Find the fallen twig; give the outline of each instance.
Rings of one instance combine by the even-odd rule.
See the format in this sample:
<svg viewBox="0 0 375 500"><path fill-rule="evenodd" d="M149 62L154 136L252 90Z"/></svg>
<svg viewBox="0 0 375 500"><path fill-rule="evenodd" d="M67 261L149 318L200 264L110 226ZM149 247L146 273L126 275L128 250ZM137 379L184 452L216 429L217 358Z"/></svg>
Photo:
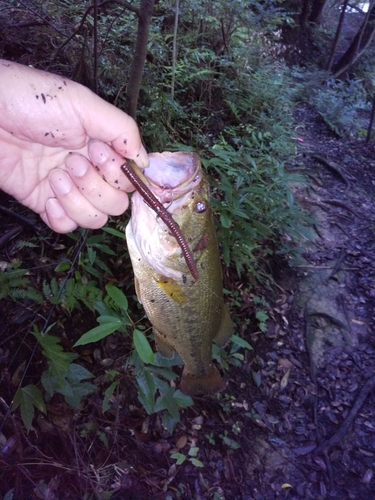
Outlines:
<svg viewBox="0 0 375 500"><path fill-rule="evenodd" d="M22 223L22 224L27 226L31 228L36 232L38 233L38 229L33 221L21 215L16 212L9 209L1 205L0 206L0 212L1 212L16 219Z"/></svg>
<svg viewBox="0 0 375 500"><path fill-rule="evenodd" d="M22 232L23 228L20 226L15 226L15 227L5 232L0 238L0 248L4 247L10 240Z"/></svg>
<svg viewBox="0 0 375 500"><path fill-rule="evenodd" d="M371 377L370 377L360 391L354 404L348 415L341 425L338 431L328 440L319 445L313 452L315 454L319 454L324 453L334 446L338 445L342 441L356 417L368 395L375 386L375 374Z"/></svg>

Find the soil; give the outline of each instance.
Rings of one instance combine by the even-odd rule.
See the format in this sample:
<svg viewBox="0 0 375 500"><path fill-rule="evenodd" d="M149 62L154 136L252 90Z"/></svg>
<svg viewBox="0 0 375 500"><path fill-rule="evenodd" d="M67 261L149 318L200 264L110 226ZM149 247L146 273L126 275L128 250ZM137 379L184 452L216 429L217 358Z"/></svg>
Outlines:
<svg viewBox="0 0 375 500"><path fill-rule="evenodd" d="M362 500L375 498L375 257L375 145L357 140L341 139L333 135L308 107L300 107L296 112L296 157L287 169L305 174L308 182L294 185L295 200L311 214L310 237L301 241L302 251L298 259L280 260L274 265L277 287L273 297L265 297L269 303L267 329L265 333L250 328L245 318L254 317L253 290L249 290L245 279L237 283L240 302L237 319L242 335L255 350L243 352L244 360L226 371L227 387L219 397L196 398L193 406L180 411L181 420L172 435L163 428L159 414L147 415L138 401L132 373L124 369L126 353L123 336L117 334L81 352L79 361L95 374L94 382L101 390L85 399L81 411L69 407L61 396L55 395L47 405L47 416L37 410L31 431L27 433L18 412L7 414L19 380L35 344L29 332L36 313L44 320L49 310L26 301L1 300L0 383L0 418L4 423L0 436L0 497L6 499L47 499L52 500L102 498L125 499L303 500L328 498ZM33 281L43 280L36 266L55 262L59 249L64 247L64 237L53 237L41 257L40 249L15 246L18 240L26 241L36 234L46 236L46 230L31 213L24 214L31 225L2 213L4 234L13 229L14 236L1 244L1 262L18 258L34 263ZM57 317L53 318L64 333L62 342L67 346L96 323L86 313L76 313L62 328ZM102 413L103 390L111 384L104 371L107 366L122 370L121 391L112 398L109 411ZM36 353L27 369L26 383L36 383L45 363L41 354ZM180 465L170 456L179 452L188 458ZM130 270L122 271L122 281L128 280ZM226 277L228 283L235 279L228 270ZM11 202L4 196L1 205Z"/></svg>

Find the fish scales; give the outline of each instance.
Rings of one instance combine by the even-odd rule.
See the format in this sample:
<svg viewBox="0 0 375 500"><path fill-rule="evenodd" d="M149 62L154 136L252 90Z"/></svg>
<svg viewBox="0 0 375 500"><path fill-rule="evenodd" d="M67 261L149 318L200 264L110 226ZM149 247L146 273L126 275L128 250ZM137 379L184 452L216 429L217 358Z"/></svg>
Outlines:
<svg viewBox="0 0 375 500"><path fill-rule="evenodd" d="M153 327L157 348L162 356L171 357L176 350L185 364L180 388L189 395L200 393L213 394L224 388L224 382L212 362L212 341L223 346L232 334L233 327L223 300L220 258L210 205L208 181L202 172L198 155L191 153L164 153L150 155L150 167L143 173L154 179L149 186L156 196L165 204L182 231L192 251L199 275L199 280L195 280L190 274L178 243L164 224L143 201L137 192L132 196L132 216L126 231L129 250L135 275L136 292Z"/></svg>

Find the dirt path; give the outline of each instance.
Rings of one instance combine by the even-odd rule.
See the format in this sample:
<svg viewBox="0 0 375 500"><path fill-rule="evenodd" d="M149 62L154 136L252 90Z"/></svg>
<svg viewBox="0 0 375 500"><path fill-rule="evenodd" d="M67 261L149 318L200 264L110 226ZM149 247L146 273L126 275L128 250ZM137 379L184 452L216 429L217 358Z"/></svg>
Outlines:
<svg viewBox="0 0 375 500"><path fill-rule="evenodd" d="M295 186L296 198L315 218L313 239L306 241L302 260L294 265L292 270L282 270L279 284L285 290L284 309L276 320L275 337L259 356L263 359L264 385L260 389L265 421L269 419L266 432L256 438L264 455L259 464L263 466L259 476L259 496L251 495L247 498L271 499L280 498L297 499L339 498L364 499L375 493L375 393L375 307L375 149L358 142L346 142L331 136L317 118L305 107L296 118L306 124L298 130L300 155L292 169L303 170L309 178L308 186Z"/></svg>

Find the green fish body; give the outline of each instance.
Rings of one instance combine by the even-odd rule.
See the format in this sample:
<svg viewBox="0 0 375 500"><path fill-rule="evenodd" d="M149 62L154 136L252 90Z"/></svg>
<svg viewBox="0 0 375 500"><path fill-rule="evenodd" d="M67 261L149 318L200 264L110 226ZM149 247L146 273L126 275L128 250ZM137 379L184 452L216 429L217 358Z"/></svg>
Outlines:
<svg viewBox="0 0 375 500"><path fill-rule="evenodd" d="M224 388L224 383L218 371L212 362L212 341L221 346L226 344L233 332L233 327L226 307L223 300L221 264L210 205L208 181L203 173L198 155L191 153L156 153L150 155L150 165L144 172L152 192L165 206L178 224L193 254L199 275L197 282L190 274L178 243L167 227L137 192L132 197L132 216L126 230L127 241L135 277L136 293L153 327L157 349L162 356L171 358L176 350L185 364L180 387L186 394L214 394Z"/></svg>

